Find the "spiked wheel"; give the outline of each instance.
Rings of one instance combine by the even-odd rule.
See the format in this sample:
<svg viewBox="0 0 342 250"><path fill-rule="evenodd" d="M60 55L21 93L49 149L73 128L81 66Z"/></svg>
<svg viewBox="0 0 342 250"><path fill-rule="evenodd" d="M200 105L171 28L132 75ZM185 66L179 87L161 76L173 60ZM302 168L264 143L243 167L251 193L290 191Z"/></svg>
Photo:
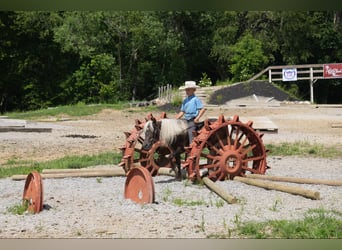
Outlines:
<svg viewBox="0 0 342 250"><path fill-rule="evenodd" d="M170 153L170 149L163 147L160 145L155 145L148 151L142 149L142 145L144 140L141 136L141 133L146 122L153 117L151 113L147 115L147 116L143 122L139 120L135 120L135 125L133 129L129 132L125 132L126 138L125 145L120 148L122 152L122 158L119 164L124 169L126 174L134 167L142 166L149 170L154 177L157 173L159 167L168 167L170 163L162 156ZM166 114L163 112L159 119L166 118Z"/></svg>
<svg viewBox="0 0 342 250"><path fill-rule="evenodd" d="M41 176L38 172L34 171L33 170L26 178L25 185L23 195L23 205L27 206L27 210L30 212L35 213L39 213L43 208L43 184Z"/></svg>
<svg viewBox="0 0 342 250"><path fill-rule="evenodd" d="M126 140L125 145L120 148L122 152L122 158L120 164L119 162L119 166L123 167L124 170L126 174L134 167L135 167L137 163L140 163L141 159L145 158L147 152L141 149L142 147L143 139L140 135L144 126L145 122L142 122L136 119L134 128L129 132L125 132L126 138Z"/></svg>
<svg viewBox="0 0 342 250"><path fill-rule="evenodd" d="M159 142L156 142L158 143L153 144L152 148L144 155L145 157L141 161L141 166L145 167L151 174L153 176L157 175L159 168L162 167L171 168L172 166L171 160L167 156L171 154L172 150L168 147L161 144L163 143Z"/></svg>
<svg viewBox="0 0 342 250"><path fill-rule="evenodd" d="M200 169L207 169L209 178L215 181L220 180L231 179L235 176L244 176L247 171L253 173L264 174L266 170L266 151L261 138L263 134L258 134L252 127L252 122L243 123L239 121L239 117L235 115L232 120L225 121L223 114L215 121L211 122L207 119L204 126L199 132L191 144L188 150L190 156L186 159L185 167L188 167L188 174L191 179L200 179Z"/></svg>

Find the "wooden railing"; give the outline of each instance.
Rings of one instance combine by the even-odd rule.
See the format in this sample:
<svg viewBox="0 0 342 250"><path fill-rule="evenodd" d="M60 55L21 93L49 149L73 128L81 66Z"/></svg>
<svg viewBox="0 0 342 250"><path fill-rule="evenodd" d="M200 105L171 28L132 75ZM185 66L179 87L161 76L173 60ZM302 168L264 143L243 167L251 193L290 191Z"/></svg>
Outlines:
<svg viewBox="0 0 342 250"><path fill-rule="evenodd" d="M323 72L324 74L323 65L324 64L309 64L307 65L294 65L274 66L270 66L265 69L248 80L251 81L256 80L259 78L263 75L267 73L268 73L268 80L271 84L271 82L279 81L283 81L283 69L296 69L297 71L297 81L300 80L309 80L310 84L310 102L312 103L314 102L314 98L313 85L318 79L324 79Z"/></svg>

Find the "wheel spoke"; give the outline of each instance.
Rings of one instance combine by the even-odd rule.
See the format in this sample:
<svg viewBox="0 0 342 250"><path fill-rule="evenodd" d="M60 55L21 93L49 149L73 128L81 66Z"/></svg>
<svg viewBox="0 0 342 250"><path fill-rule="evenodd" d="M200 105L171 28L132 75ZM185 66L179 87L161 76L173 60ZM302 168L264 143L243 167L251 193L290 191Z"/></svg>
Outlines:
<svg viewBox="0 0 342 250"><path fill-rule="evenodd" d="M215 133L216 138L219 143L222 149L224 146L223 142L218 133Z"/></svg>
<svg viewBox="0 0 342 250"><path fill-rule="evenodd" d="M257 161L265 159L264 158L264 157L262 154L261 156L247 157L247 158L242 160L243 163L253 161Z"/></svg>
<svg viewBox="0 0 342 250"><path fill-rule="evenodd" d="M239 136L240 132L240 128L238 126L236 130L236 135L234 141L234 148L237 148L238 139L237 139Z"/></svg>
<svg viewBox="0 0 342 250"><path fill-rule="evenodd" d="M240 150L244 147L246 142L248 139L246 136L238 149L239 150Z"/></svg>
<svg viewBox="0 0 342 250"><path fill-rule="evenodd" d="M210 178L214 177L217 178L217 175L221 173L219 172L222 170L219 169L217 170L213 170L215 171L210 172L208 177Z"/></svg>
<svg viewBox="0 0 342 250"><path fill-rule="evenodd" d="M251 168L246 166L243 166L242 169L246 171L248 171L255 174L259 173L258 169Z"/></svg>
<svg viewBox="0 0 342 250"><path fill-rule="evenodd" d="M206 143L208 147L206 148L210 148L210 149L215 151L217 154L221 155L222 154L221 150L217 148L217 147L213 145L208 141Z"/></svg>
<svg viewBox="0 0 342 250"><path fill-rule="evenodd" d="M242 152L241 150L242 155L248 155L256 146L257 145L252 145L249 144L245 146L249 148L245 148Z"/></svg>

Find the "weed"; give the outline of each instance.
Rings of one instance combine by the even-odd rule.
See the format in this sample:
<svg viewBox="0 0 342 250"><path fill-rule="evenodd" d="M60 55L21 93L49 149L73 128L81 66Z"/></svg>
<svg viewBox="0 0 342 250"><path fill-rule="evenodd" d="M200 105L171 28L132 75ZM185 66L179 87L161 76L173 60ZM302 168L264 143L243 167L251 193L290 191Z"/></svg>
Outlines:
<svg viewBox="0 0 342 250"><path fill-rule="evenodd" d="M172 201L175 205L182 206L194 206L207 205L207 204L204 200L192 201L184 200L180 198L176 198Z"/></svg>
<svg viewBox="0 0 342 250"><path fill-rule="evenodd" d="M273 204L271 208L269 208L270 210L276 212L274 211L279 211L279 205L283 204L282 203L282 200L279 198L277 198Z"/></svg>
<svg viewBox="0 0 342 250"><path fill-rule="evenodd" d="M103 179L101 177L97 177L96 179L97 183L102 183Z"/></svg>
<svg viewBox="0 0 342 250"><path fill-rule="evenodd" d="M15 215L20 215L24 214L27 210L29 205L29 201L28 200L24 200L24 201L18 204L16 204L8 208L7 207L7 211Z"/></svg>
<svg viewBox="0 0 342 250"><path fill-rule="evenodd" d="M162 193L163 193L162 199L165 203L166 202L168 201L170 196L172 193L171 189L168 187L164 189L163 189Z"/></svg>
<svg viewBox="0 0 342 250"><path fill-rule="evenodd" d="M217 208L222 207L224 206L225 202L221 199L217 200L216 200L215 204Z"/></svg>

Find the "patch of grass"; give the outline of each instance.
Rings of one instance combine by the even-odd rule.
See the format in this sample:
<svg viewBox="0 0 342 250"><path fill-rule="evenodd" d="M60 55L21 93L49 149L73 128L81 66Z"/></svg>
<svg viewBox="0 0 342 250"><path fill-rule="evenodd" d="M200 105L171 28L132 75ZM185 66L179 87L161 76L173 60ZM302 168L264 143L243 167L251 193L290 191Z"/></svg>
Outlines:
<svg viewBox="0 0 342 250"><path fill-rule="evenodd" d="M315 143L311 143L307 141L297 141L292 143L286 142L281 143L278 145L270 144L264 145L269 151L267 156L294 156L313 157L330 158L334 158L341 157L341 148L335 147L327 147L321 144Z"/></svg>
<svg viewBox="0 0 342 250"><path fill-rule="evenodd" d="M334 210L328 211L322 208L317 209L311 209L307 211L303 220L295 220L291 221L287 220L272 220L260 223L256 222L239 223L234 231L234 235L240 238L249 238L264 239L271 238L294 239L342 239L342 220L341 222L342 213ZM207 237L214 238L229 238L232 232L230 228L226 235L222 234L212 234Z"/></svg>
<svg viewBox="0 0 342 250"><path fill-rule="evenodd" d="M66 115L74 117L92 115L97 113L104 109L110 108L113 109L123 109L128 105L124 103L112 104L98 104L88 105L83 103L79 103L75 105L58 106L51 108L37 110L24 112L11 112L4 114L7 116L14 119L26 119L31 120L39 118L49 117L53 116L57 118L62 115Z"/></svg>
<svg viewBox="0 0 342 250"><path fill-rule="evenodd" d="M20 215L24 214L27 210L28 209L29 201L24 200L23 202L16 204L15 204L12 206L7 208L7 210L8 212L13 214L16 215Z"/></svg>
<svg viewBox="0 0 342 250"><path fill-rule="evenodd" d="M120 161L122 156L120 153L110 152L106 152L100 154L94 155L72 156L67 156L59 159L43 162L29 162L31 163L26 162L22 166L20 162L14 166L4 167L0 167L0 178L8 177L13 175L22 174L28 174L34 170L40 172L44 169L75 169L87 167L92 166L110 164L116 164ZM11 164L15 164L12 161Z"/></svg>
<svg viewBox="0 0 342 250"><path fill-rule="evenodd" d="M190 201L179 198L176 198L172 200L173 204L177 205L178 206L195 206L208 205L204 200L200 200Z"/></svg>
<svg viewBox="0 0 342 250"><path fill-rule="evenodd" d="M163 189L162 193L163 193L162 199L165 203L166 202L168 201L171 194L172 194L172 190L168 187L164 189Z"/></svg>

